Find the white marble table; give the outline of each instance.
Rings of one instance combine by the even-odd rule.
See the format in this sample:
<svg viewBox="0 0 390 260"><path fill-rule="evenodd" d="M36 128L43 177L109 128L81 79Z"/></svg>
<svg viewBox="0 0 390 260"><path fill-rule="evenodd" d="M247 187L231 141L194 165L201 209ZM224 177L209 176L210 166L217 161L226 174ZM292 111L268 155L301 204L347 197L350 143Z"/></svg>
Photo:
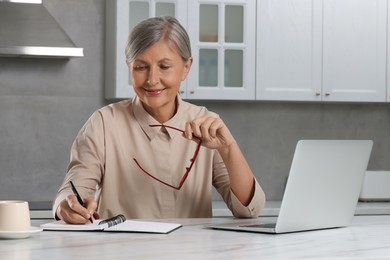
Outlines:
<svg viewBox="0 0 390 260"><path fill-rule="evenodd" d="M358 202L355 211L355 215L390 215L390 202ZM281 201L266 201L266 204L259 217L274 217L278 216L280 211ZM231 217L232 214L223 201L213 201L213 216L222 217Z"/></svg>
<svg viewBox="0 0 390 260"><path fill-rule="evenodd" d="M0 260L19 259L85 259L203 259L319 259L367 259L380 258L390 259L390 216L386 215L378 216L355 216L350 227L316 231L274 235L215 230L203 228L205 224L232 221L232 218L186 219L162 220L173 222L183 223L183 227L167 235L153 234L86 232L64 232L44 231L27 239L13 240L0 240ZM50 220L33 220L32 224L37 226ZM274 218L260 218L264 222L271 222ZM234 220L242 222L252 222L257 220Z"/></svg>

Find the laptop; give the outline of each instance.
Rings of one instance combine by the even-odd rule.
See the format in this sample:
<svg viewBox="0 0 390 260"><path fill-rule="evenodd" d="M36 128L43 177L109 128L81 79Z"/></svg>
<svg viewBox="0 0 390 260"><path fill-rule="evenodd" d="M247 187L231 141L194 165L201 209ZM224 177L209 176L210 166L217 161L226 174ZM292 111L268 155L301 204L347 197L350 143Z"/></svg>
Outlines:
<svg viewBox="0 0 390 260"><path fill-rule="evenodd" d="M297 143L280 210L276 223L262 223L258 220L249 224L243 224L238 221L224 224L215 224L207 226L214 229L269 233L275 234L342 227L348 226L353 218L373 144L372 140L301 140Z"/></svg>

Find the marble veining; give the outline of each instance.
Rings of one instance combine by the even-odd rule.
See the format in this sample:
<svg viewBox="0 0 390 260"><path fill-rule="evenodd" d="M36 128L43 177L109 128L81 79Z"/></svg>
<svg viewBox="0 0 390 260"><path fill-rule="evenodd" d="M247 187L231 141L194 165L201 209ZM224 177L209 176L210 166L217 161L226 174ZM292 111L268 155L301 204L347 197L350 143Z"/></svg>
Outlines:
<svg viewBox="0 0 390 260"><path fill-rule="evenodd" d="M390 215L382 215L378 216L355 216L350 227L275 235L214 230L203 227L211 223L220 223L232 221L232 218L192 219L182 219L162 220L165 222L170 221L183 224L183 227L167 235L155 234L94 232L66 232L44 231L27 239L11 240L0 240L0 259L4 260L13 259L150 259L176 259L180 258L191 259L379 259L390 259ZM32 224L36 226L51 220L33 220ZM275 218L262 218L263 222L275 221ZM233 220L245 223L251 223L256 220Z"/></svg>

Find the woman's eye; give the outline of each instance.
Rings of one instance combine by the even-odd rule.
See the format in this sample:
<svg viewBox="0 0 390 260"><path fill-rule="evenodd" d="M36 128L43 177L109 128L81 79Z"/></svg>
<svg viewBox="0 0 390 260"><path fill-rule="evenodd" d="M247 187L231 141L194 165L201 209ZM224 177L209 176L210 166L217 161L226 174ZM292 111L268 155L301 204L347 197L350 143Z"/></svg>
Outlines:
<svg viewBox="0 0 390 260"><path fill-rule="evenodd" d="M146 69L146 66L144 65L136 65L132 68L137 71L142 71Z"/></svg>
<svg viewBox="0 0 390 260"><path fill-rule="evenodd" d="M161 69L166 70L170 68L170 66L165 64L161 64L160 67Z"/></svg>

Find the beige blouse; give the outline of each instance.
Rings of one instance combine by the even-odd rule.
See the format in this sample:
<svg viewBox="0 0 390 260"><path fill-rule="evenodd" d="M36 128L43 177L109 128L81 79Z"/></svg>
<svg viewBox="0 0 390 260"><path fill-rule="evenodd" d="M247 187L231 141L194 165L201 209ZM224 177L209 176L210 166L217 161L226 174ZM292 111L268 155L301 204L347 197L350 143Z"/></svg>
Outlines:
<svg viewBox="0 0 390 260"><path fill-rule="evenodd" d="M264 205L265 199L263 191L256 180L254 196L248 206L242 205L230 189L229 177L224 164L218 152L201 146L190 172L180 190L165 185L152 178L154 177L170 185L177 187L191 162L198 145L197 141L185 139L179 131L164 126L154 127L148 125L160 124L145 111L138 97L131 100L121 101L101 108L92 115L79 132L71 148L71 156L66 175L53 204L53 215L62 200L72 193L69 183L72 180L83 198L94 197L98 203L98 212L102 218L108 218L121 213L130 219L143 218L181 218L212 217L212 185L216 188L229 208L236 217L257 217ZM163 125L184 129L187 121L204 116L219 116L202 107L196 106L182 100L178 97L178 109L176 115Z"/></svg>

